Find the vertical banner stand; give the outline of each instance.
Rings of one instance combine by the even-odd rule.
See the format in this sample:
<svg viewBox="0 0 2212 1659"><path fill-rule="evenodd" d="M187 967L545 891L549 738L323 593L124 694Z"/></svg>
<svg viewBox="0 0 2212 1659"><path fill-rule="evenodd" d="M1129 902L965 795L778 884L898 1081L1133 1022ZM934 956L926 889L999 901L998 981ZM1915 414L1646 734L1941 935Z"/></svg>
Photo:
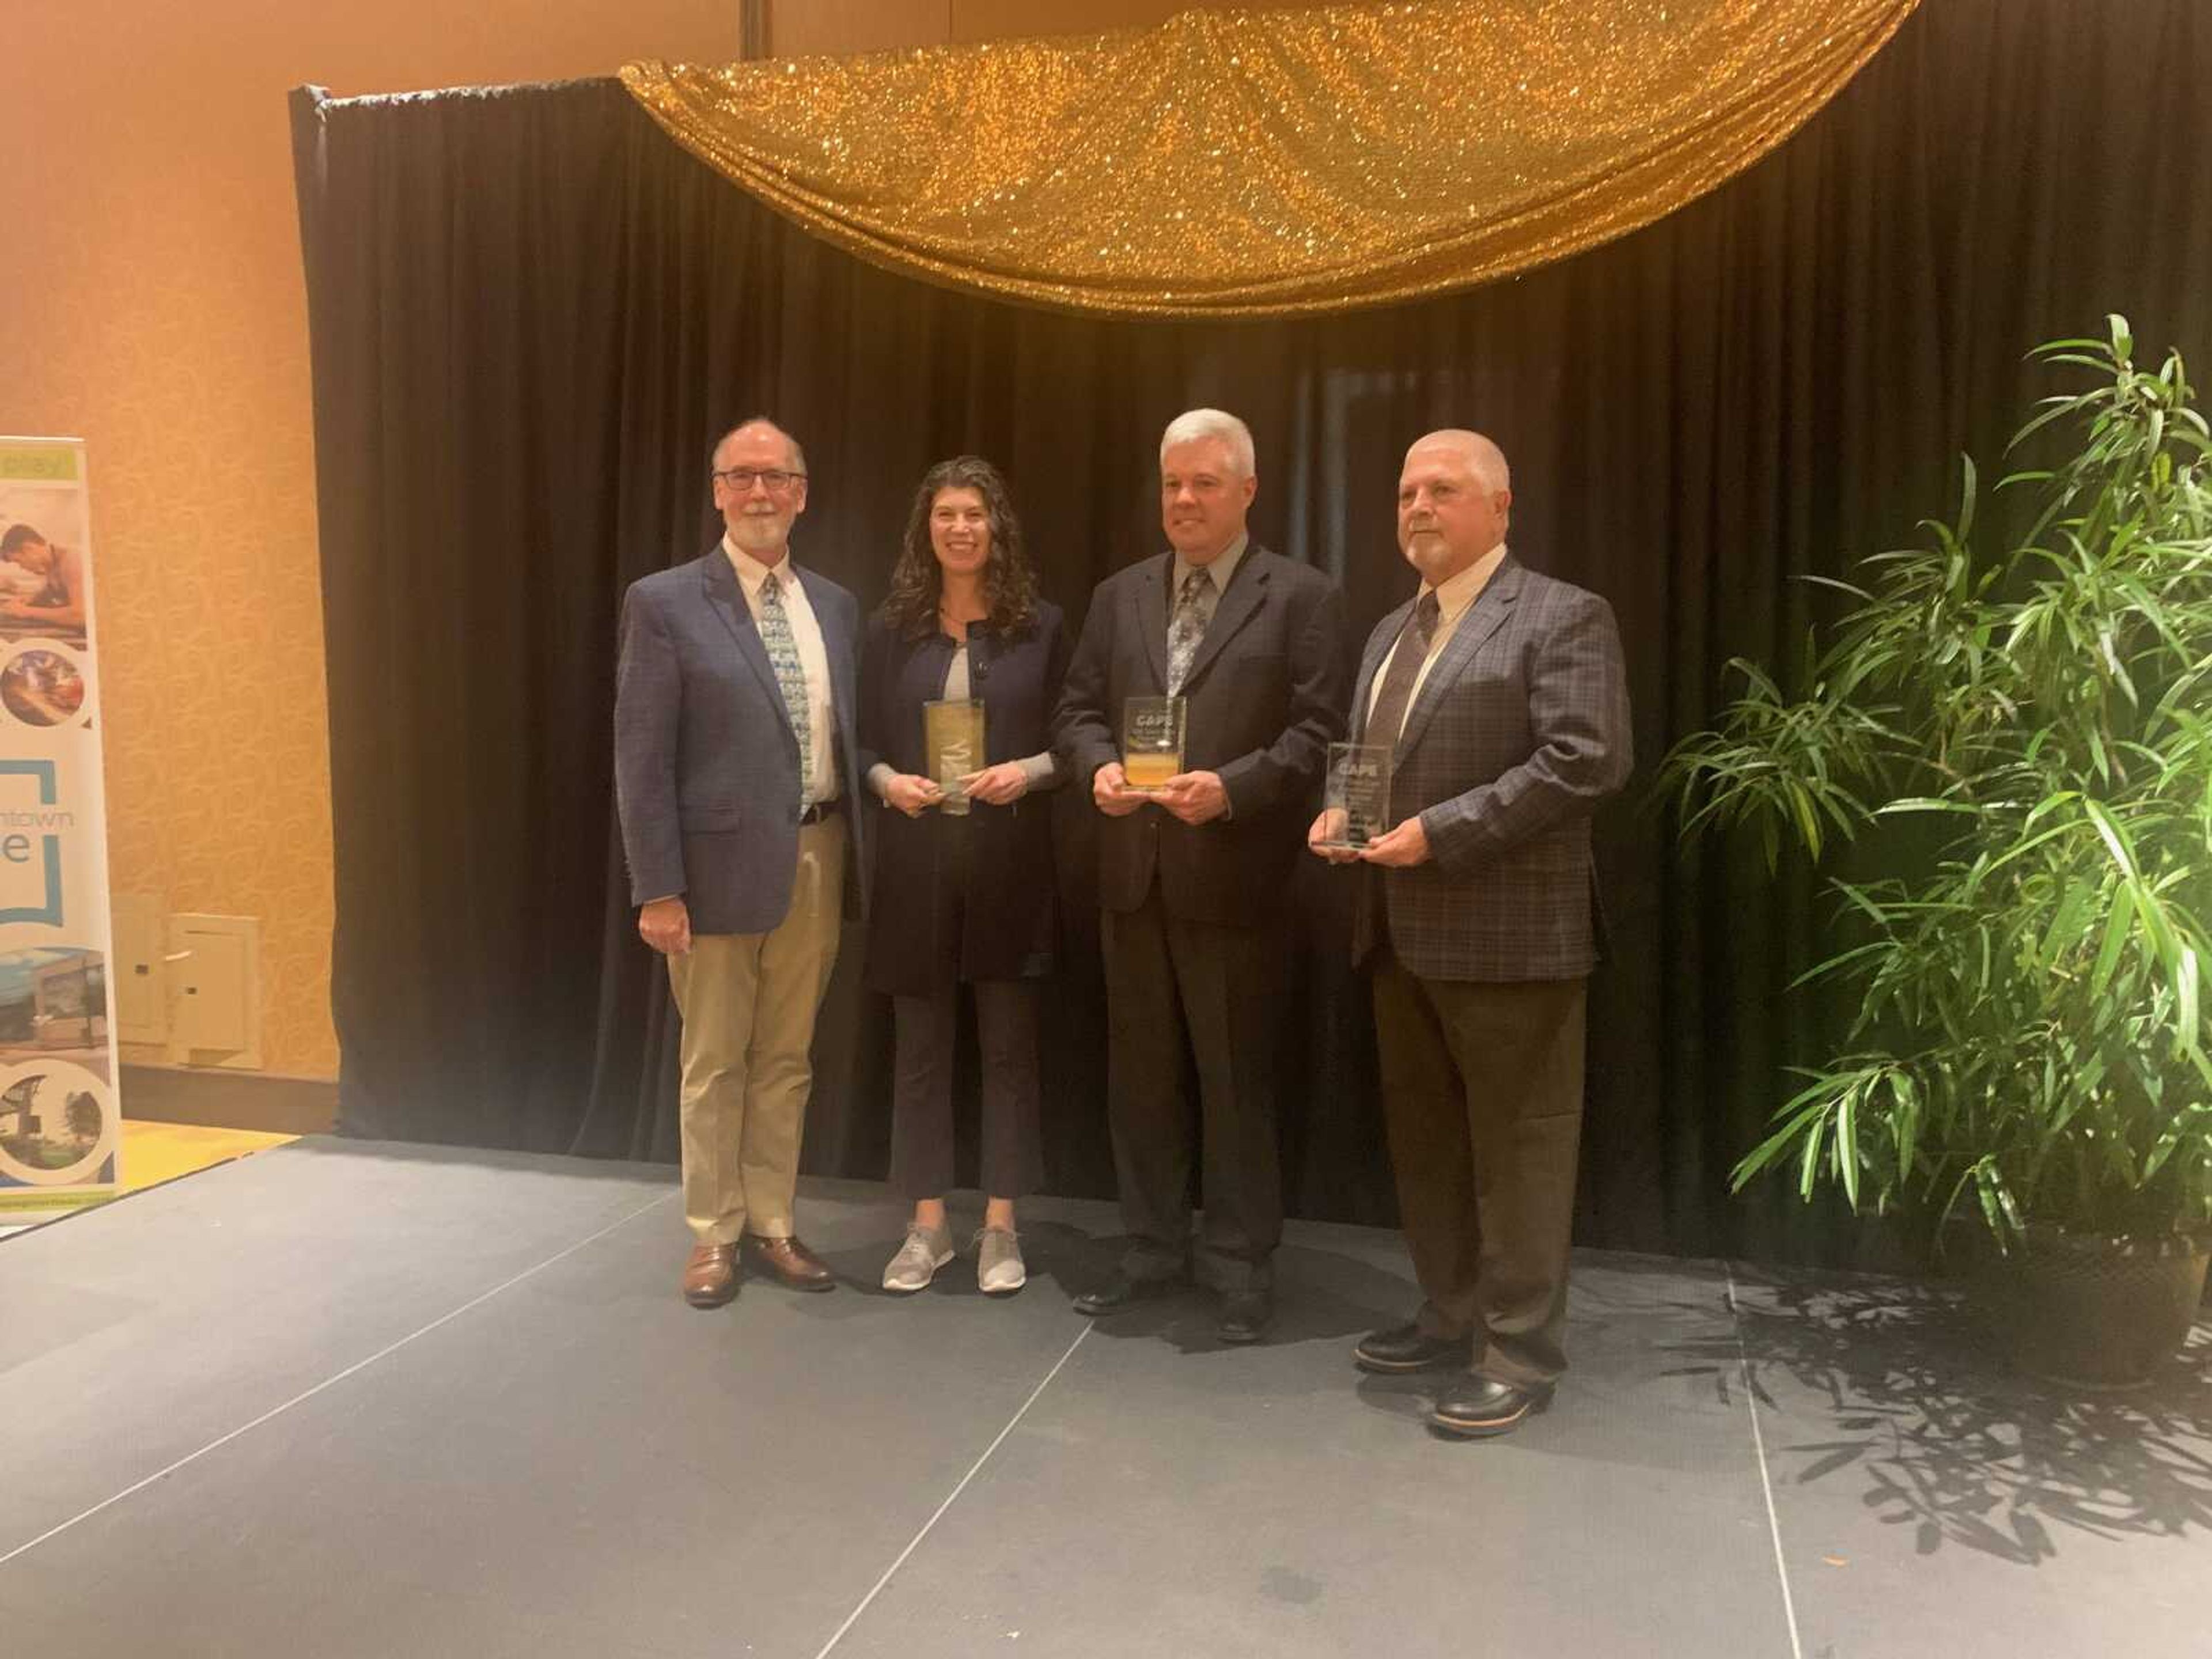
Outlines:
<svg viewBox="0 0 2212 1659"><path fill-rule="evenodd" d="M85 448L79 440L0 437L0 1229L37 1220L112 1197L119 1177L120 1117L115 1052L102 760L93 598L93 557Z"/></svg>

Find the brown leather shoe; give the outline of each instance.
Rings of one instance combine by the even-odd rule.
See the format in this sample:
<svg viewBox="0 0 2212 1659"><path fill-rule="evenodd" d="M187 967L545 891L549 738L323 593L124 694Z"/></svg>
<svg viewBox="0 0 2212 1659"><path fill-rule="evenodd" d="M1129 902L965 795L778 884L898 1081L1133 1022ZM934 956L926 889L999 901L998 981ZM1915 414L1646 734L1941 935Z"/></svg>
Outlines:
<svg viewBox="0 0 2212 1659"><path fill-rule="evenodd" d="M707 1310L730 1303L737 1292L736 1247L730 1243L706 1243L694 1246L683 1276L683 1294L691 1305Z"/></svg>
<svg viewBox="0 0 2212 1659"><path fill-rule="evenodd" d="M836 1287L833 1273L795 1237L771 1237L747 1233L743 1240L750 1259L787 1287L802 1291L828 1291Z"/></svg>

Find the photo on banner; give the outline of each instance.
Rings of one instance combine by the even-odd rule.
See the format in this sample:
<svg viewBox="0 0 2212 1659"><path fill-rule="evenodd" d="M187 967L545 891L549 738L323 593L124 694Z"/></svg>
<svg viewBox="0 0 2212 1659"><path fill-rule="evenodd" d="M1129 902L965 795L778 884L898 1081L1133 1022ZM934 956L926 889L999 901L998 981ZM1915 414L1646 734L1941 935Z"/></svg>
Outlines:
<svg viewBox="0 0 2212 1659"><path fill-rule="evenodd" d="M0 1228L35 1221L113 1196L119 1179L120 1118L115 1055L101 745L97 723L97 655L93 612L92 551L84 445L73 439L0 438Z"/></svg>

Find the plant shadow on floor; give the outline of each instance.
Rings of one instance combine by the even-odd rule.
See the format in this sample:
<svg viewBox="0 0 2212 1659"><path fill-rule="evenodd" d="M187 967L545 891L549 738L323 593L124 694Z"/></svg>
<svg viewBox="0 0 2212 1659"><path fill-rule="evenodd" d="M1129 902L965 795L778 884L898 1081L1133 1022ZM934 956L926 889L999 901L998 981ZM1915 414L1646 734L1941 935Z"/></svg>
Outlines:
<svg viewBox="0 0 2212 1659"><path fill-rule="evenodd" d="M1886 1525L1911 1528L1920 1555L1960 1546L2027 1566L2057 1556L2059 1534L2070 1530L2108 1539L2212 1532L2212 1322L2200 1319L2190 1344L2147 1388L2119 1394L2072 1391L2009 1371L1954 1286L1901 1280L1758 1274L1737 1282L1740 1334L1776 1484L1814 1487L1856 1475L1866 1483L1862 1502ZM1706 1359L1735 1359L1704 1340L1675 1349ZM1731 1380L1743 1372L1726 1363L1717 1375Z"/></svg>

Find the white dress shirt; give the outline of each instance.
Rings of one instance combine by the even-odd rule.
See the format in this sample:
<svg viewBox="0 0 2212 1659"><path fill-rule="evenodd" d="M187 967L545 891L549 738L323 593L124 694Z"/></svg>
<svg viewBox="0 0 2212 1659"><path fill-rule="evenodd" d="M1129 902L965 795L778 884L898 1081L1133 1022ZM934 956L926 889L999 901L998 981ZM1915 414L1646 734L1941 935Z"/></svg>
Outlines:
<svg viewBox="0 0 2212 1659"><path fill-rule="evenodd" d="M840 792L835 751L835 716L830 668L819 623L792 566L787 549L777 563L767 567L737 548L726 533L721 545L731 560L756 628L760 625L761 589L769 574L776 576L782 606L796 645L805 686L810 745L807 769L810 784L803 787L802 807L835 799Z"/></svg>
<svg viewBox="0 0 2212 1659"><path fill-rule="evenodd" d="M1405 717L1409 719L1430 671L1464 617L1506 556L1506 545L1502 542L1466 569L1434 588L1438 604L1438 619L1412 692L1407 700ZM1404 632L1376 668L1371 685L1367 714L1370 716L1396 651L1404 645ZM1402 718L1399 732L1389 734L1387 741L1395 745L1404 727ZM1386 741L1371 732L1365 734L1367 742ZM1421 592L1430 592L1429 584L1424 582Z"/></svg>

